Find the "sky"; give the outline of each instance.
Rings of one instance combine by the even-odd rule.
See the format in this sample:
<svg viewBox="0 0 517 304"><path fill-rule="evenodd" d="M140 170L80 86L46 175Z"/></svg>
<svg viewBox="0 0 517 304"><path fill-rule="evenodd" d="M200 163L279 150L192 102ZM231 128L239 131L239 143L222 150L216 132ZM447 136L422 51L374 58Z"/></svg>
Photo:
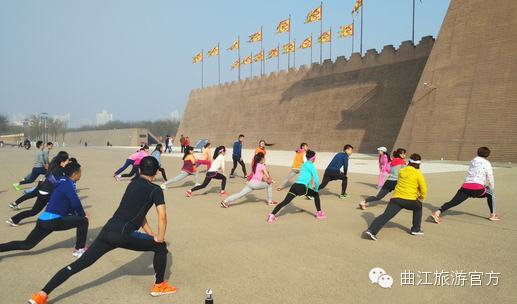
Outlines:
<svg viewBox="0 0 517 304"><path fill-rule="evenodd" d="M322 1L253 0L191 1L163 0L144 1L130 0L1 0L0 8L0 112L12 118L19 112L26 116L46 112L51 116L70 114L70 127L79 127L81 122L89 120L95 124L96 114L106 110L117 120L130 121L167 119L170 112L177 110L182 117L191 91L204 87L218 85L218 57L207 57L208 50L220 44L220 84L238 80L238 70L230 68L238 58L238 50L227 51L240 35L240 54L242 59L251 53L256 54L261 51L260 42L247 43L249 36L263 28L263 46L265 52L288 43L289 33L275 34L278 24L291 16L291 41L296 40L296 54L291 56L291 67L310 66L311 49L298 49L303 40L313 35L313 62L319 62L319 46L316 42L322 26L324 32L332 28L332 43L322 44L322 58L335 60L339 56L350 58L354 41L354 54L360 51L361 15L351 17L356 0L328 0L323 2L322 21L304 24L307 14L318 7ZM371 48L380 52L385 45L392 45L397 49L403 41L411 40L413 0L363 0L362 55ZM425 36L437 36L451 0L415 0L415 45ZM241 67L241 79L260 75L260 63ZM355 37L337 38L339 27L349 25L353 20L355 24ZM278 60L274 59L266 60L264 73L277 72ZM203 63L192 64L192 57L204 50ZM280 70L287 69L287 55L280 54Z"/></svg>

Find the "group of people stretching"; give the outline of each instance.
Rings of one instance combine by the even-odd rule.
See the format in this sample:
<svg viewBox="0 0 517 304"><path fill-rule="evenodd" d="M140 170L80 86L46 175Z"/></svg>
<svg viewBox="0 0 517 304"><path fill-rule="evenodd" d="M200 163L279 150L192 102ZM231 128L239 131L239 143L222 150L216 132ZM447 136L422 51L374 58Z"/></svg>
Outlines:
<svg viewBox="0 0 517 304"><path fill-rule="evenodd" d="M0 244L0 252L31 249L52 232L77 228L76 245L72 253L78 259L56 273L43 289L30 299L29 304L45 304L49 294L73 275L90 266L104 254L116 248L123 248L136 251L154 251L155 283L151 292L152 297L176 292L177 288L168 285L164 277L167 251L165 240L165 232L167 221L163 190L167 190L166 185L181 180L190 175L195 175L196 186L186 191L187 196L192 197L194 192L206 187L213 178L221 180L220 196L229 196L226 192L225 160L226 148L218 145L211 158L211 146L209 142L205 147L201 161L194 158L192 147L186 147L183 158L184 164L179 175L173 179L167 180L159 157L164 146L158 144L152 156L147 156L148 145L127 159L123 168L115 173L114 177L120 181L119 174L131 164L137 175L131 180L113 217L108 221L90 247L86 246L89 216L85 211L77 194L76 183L80 180L82 172L80 164L65 151L59 152L46 167L45 177L32 192L25 194L9 206L18 212L20 202L36 197L36 202L31 210L22 212L6 221L12 226L18 226L21 220L36 215L46 207L45 211L39 216L35 227L25 240ZM332 180L342 180L340 198L346 198L348 160L354 149L348 144L344 146L343 151L335 155L325 171L321 185L315 167L316 153L308 148L308 143L302 143L294 158L292 170L276 190L280 191L294 176L298 177L281 203L272 201L272 178L265 164L266 142L261 140L253 158L251 173L247 176L241 153L244 135L240 135L234 146L233 158L234 164L230 177L234 176L237 163L241 164L246 183L242 191L227 198L220 203L227 209L229 203L255 190L267 189L268 205L276 205L267 219L268 223L276 221L276 214L297 196L304 196L315 201L317 219L327 218L321 209L319 193ZM381 200L390 192L394 192L384 212L373 221L365 233L366 238L377 240L377 234L385 224L401 210L406 209L413 211L412 235L421 235L422 206L427 194L425 179L419 169L422 160L419 154L412 154L405 163L406 149L398 149L393 152L393 159L385 163L383 159L386 149L381 146L379 160L390 169L381 168L381 174L387 171L389 175L377 195L369 197L359 204L360 209L365 210L370 202ZM451 201L446 203L431 216L434 222L442 223L440 215L447 210L460 204L470 197L487 198L490 211L490 220L500 220L495 212L494 181L491 164L487 159L491 152L486 146L477 150L477 157L472 160L464 183ZM153 204L156 208L158 216L158 231L154 233L146 219L146 215ZM202 184L198 183L197 167L202 164L207 166L206 176ZM160 170L165 182L159 186L152 182ZM41 155L37 152L35 157L39 163ZM145 233L137 232L141 228Z"/></svg>

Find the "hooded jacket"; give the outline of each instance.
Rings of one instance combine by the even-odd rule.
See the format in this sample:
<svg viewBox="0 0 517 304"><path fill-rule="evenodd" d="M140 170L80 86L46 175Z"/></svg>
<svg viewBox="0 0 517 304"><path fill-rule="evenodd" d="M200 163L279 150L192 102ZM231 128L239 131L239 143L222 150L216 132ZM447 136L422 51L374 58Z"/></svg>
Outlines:
<svg viewBox="0 0 517 304"><path fill-rule="evenodd" d="M424 177L420 170L416 169L412 166L408 166L399 170L398 181L394 191L393 197L409 200L419 199L422 203L425 199L427 194L427 189Z"/></svg>

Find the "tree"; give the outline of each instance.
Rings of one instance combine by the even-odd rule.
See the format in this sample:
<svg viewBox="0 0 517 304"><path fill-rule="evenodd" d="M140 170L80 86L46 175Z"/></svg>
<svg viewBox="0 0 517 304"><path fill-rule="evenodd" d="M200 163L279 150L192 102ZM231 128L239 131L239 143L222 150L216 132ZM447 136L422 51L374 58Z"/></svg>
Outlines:
<svg viewBox="0 0 517 304"><path fill-rule="evenodd" d="M61 120L58 119L48 118L47 122L48 126L49 133L53 141L56 141L61 129L62 125L62 124Z"/></svg>
<svg viewBox="0 0 517 304"><path fill-rule="evenodd" d="M32 114L29 119L28 122L28 133L32 140L36 139L37 138L41 135L42 124L40 120L40 116L38 115Z"/></svg>
<svg viewBox="0 0 517 304"><path fill-rule="evenodd" d="M65 141L65 136L68 130L68 121L66 120L62 120L64 121L60 121L60 123L59 132L61 133L63 140L63 144Z"/></svg>
<svg viewBox="0 0 517 304"><path fill-rule="evenodd" d="M0 134L3 134L9 131L9 119L7 115L2 113L1 115L0 113Z"/></svg>

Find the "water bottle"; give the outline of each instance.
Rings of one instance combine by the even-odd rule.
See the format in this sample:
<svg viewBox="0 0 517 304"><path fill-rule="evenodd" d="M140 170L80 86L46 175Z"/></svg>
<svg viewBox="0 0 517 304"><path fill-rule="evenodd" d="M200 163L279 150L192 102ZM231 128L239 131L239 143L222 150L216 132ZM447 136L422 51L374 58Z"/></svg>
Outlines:
<svg viewBox="0 0 517 304"><path fill-rule="evenodd" d="M211 291L210 289L206 291L206 294L207 296L205 300L205 304L211 304L215 303L213 302L212 293L212 289Z"/></svg>

